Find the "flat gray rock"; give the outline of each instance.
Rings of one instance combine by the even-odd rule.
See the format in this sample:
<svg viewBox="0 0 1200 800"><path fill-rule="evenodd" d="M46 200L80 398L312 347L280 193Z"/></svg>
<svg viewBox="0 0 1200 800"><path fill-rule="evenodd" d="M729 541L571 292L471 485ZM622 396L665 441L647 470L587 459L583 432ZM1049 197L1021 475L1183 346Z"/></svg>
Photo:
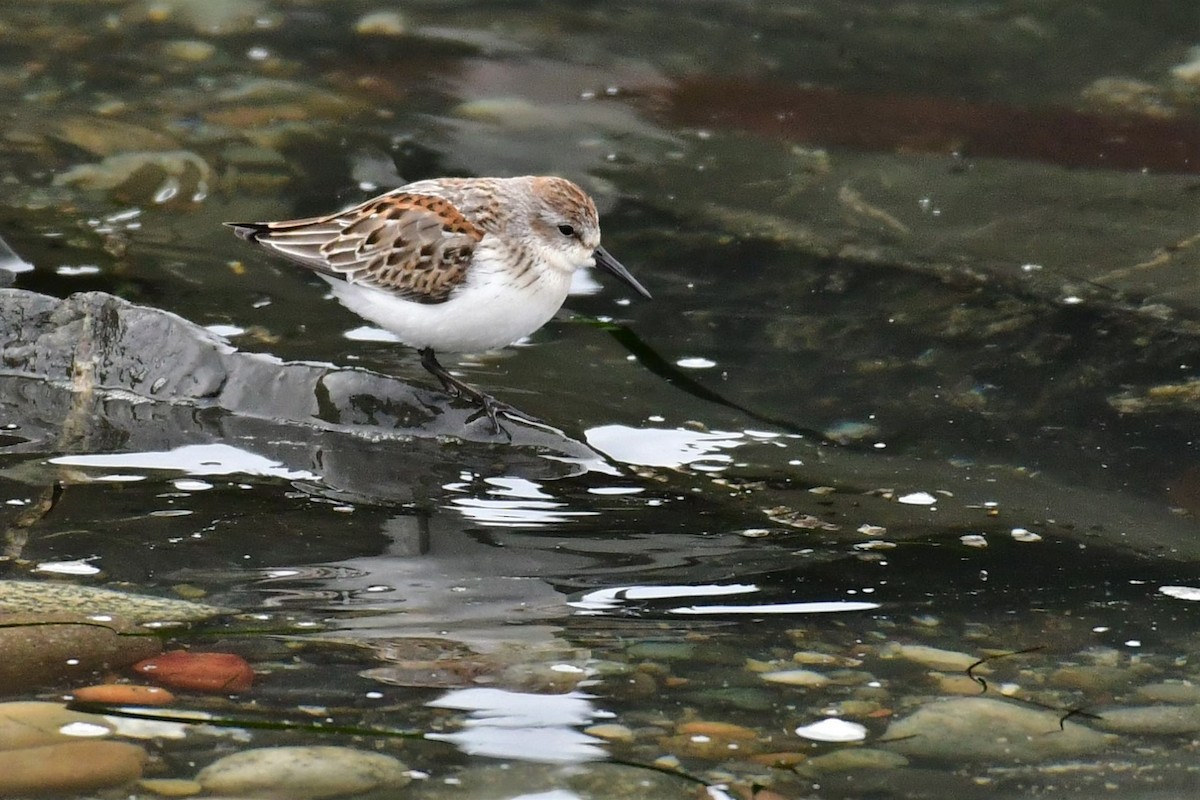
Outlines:
<svg viewBox="0 0 1200 800"><path fill-rule="evenodd" d="M1037 762L1098 752L1110 745L1112 738L1070 720L1060 724L1062 714L1017 703L986 698L967 697L934 701L890 725L883 738L888 748L903 755L955 762Z"/></svg>
<svg viewBox="0 0 1200 800"><path fill-rule="evenodd" d="M1095 722L1096 726L1108 731L1125 733L1172 735L1189 734L1200 731L1200 705L1159 705L1116 708L1108 708L1095 713L1100 718Z"/></svg>
<svg viewBox="0 0 1200 800"><path fill-rule="evenodd" d="M0 614L53 614L112 615L133 623L160 622L196 622L231 613L230 609L183 600L115 591L103 588L48 581L0 580Z"/></svg>
<svg viewBox="0 0 1200 800"><path fill-rule="evenodd" d="M19 454L163 451L191 444L219 443L244 449L278 463L283 474L305 474L348 497L393 502L420 502L430 486L438 487L474 467L481 472L496 459L492 445L502 445L512 473L534 480L560 477L580 471L578 463L599 458L592 449L555 431L506 422L513 440L494 432L486 419L467 421L475 411L444 394L369 371L316 363L285 362L268 355L239 352L217 335L174 314L133 304L108 294L90 291L59 299L16 289L0 289L0 414L14 426L5 452ZM19 476L32 483L46 482L56 472L38 461Z"/></svg>

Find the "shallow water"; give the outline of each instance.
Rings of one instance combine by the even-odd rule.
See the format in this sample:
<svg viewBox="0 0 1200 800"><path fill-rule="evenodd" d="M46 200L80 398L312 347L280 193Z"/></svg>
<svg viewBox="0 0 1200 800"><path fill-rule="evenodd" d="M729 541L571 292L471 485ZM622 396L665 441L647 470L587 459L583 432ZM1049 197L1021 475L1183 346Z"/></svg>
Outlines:
<svg viewBox="0 0 1200 800"><path fill-rule="evenodd" d="M1196 784L1195 728L1121 730L1107 746L1042 760L1005 751L899 754L887 725L942 697L984 695L1104 730L1103 709L1168 704L1152 686L1195 681L1196 377L1200 362L1195 205L1200 67L1181 7L946 5L645 4L629 9L570 4L412 4L386 35L360 29L373 4L166 2L46 5L0 12L8 40L0 84L8 114L0 162L7 193L0 235L33 270L17 273L14 286L55 296L99 290L209 326L242 352L365 370L415 385L422 405L381 377L306 417L266 385L236 386L237 404L205 409L118 395L77 401L60 383L4 374L0 405L13 427L0 467L8 513L8 577L48 577L162 595L199 596L240 613L178 636L183 645L241 652L261 674L253 693L230 701L183 699L237 720L289 723L244 734L253 745L349 743L399 755L416 774L411 796L588 798L709 795L807 797L1016 797L1039 791L1184 798ZM566 314L517 347L456 362L457 373L561 430L495 437L434 389L415 357L328 300L321 283L238 242L219 222L317 214L425 176L560 173L586 184L601 205L606 244L656 296L648 303L609 282L581 284ZM238 745L207 730L154 743L154 776L183 778ZM826 718L862 725L850 742L815 742L795 730ZM15 520L57 482L66 487L50 511L28 526ZM960 660L923 662L915 645L951 650ZM819 674L776 683L762 675L803 669Z"/></svg>

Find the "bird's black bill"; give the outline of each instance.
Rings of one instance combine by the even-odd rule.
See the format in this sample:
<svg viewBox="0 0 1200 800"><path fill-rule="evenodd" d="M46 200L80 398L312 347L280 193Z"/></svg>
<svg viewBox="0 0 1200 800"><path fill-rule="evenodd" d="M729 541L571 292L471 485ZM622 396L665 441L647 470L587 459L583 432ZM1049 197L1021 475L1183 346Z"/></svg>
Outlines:
<svg viewBox="0 0 1200 800"><path fill-rule="evenodd" d="M596 266L610 272L647 299L652 299L652 295L638 282L626 268L602 247L597 247L594 253L595 262Z"/></svg>

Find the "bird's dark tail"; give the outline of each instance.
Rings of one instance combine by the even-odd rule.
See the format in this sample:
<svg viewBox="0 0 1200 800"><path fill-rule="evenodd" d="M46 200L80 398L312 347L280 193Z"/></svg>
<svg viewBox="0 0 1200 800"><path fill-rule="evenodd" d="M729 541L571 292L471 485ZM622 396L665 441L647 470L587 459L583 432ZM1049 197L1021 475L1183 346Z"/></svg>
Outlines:
<svg viewBox="0 0 1200 800"><path fill-rule="evenodd" d="M268 231L270 226L265 223L239 223L225 222L224 225L233 229L234 233L240 238L249 242L258 243L261 236Z"/></svg>

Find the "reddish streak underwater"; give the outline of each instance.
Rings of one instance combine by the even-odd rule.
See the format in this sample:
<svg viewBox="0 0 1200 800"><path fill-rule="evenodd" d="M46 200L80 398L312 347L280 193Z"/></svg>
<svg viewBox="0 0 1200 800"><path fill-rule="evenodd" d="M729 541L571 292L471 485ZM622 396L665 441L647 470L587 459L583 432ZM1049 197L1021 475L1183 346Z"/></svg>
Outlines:
<svg viewBox="0 0 1200 800"><path fill-rule="evenodd" d="M868 151L961 154L966 157L991 157L1045 162L1067 167L1098 168L1189 174L1200 174L1200 120L1186 115L1174 120L1137 115L1106 115L1053 107L1025 108L970 102L933 96L873 94L727 78L694 78L681 81L665 93L652 95L657 111L673 125L737 130L817 146L839 146Z"/></svg>

